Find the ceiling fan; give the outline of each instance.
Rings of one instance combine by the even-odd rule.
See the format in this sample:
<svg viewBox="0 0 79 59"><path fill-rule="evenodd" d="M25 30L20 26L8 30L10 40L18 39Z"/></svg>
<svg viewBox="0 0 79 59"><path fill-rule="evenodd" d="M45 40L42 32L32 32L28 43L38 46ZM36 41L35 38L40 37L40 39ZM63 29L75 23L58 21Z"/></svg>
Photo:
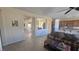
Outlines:
<svg viewBox="0 0 79 59"><path fill-rule="evenodd" d="M74 10L79 11L79 7L69 7L69 10L66 12L64 13L66 14L70 12L70 11L74 9Z"/></svg>
<svg viewBox="0 0 79 59"><path fill-rule="evenodd" d="M70 11L74 10L79 11L79 7L70 7L64 10L58 11L60 12L65 11L67 12L64 13L65 15L69 13ZM68 11L66 11L66 10L67 10Z"/></svg>

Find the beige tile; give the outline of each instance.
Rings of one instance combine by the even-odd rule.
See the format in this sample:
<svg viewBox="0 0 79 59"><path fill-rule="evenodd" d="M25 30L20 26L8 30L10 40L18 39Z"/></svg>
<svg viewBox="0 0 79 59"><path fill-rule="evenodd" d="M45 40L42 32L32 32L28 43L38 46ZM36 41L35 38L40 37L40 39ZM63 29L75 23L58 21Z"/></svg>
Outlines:
<svg viewBox="0 0 79 59"><path fill-rule="evenodd" d="M28 38L25 40L15 43L11 44L7 46L4 46L3 49L5 51L45 51L47 50L43 47L44 41L46 38L46 36L42 37L37 37L34 39Z"/></svg>

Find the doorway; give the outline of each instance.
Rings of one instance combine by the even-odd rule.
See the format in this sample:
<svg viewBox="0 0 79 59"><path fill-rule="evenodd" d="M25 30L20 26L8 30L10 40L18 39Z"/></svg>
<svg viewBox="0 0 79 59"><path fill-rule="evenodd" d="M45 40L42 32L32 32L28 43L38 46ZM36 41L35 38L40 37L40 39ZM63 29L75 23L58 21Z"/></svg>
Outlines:
<svg viewBox="0 0 79 59"><path fill-rule="evenodd" d="M31 38L32 36L32 18L30 17L26 17L24 20L24 30L26 38Z"/></svg>
<svg viewBox="0 0 79 59"><path fill-rule="evenodd" d="M51 28L52 20L51 18L47 18L39 17L41 18L36 18L36 31L35 32L36 36L46 36L51 32Z"/></svg>

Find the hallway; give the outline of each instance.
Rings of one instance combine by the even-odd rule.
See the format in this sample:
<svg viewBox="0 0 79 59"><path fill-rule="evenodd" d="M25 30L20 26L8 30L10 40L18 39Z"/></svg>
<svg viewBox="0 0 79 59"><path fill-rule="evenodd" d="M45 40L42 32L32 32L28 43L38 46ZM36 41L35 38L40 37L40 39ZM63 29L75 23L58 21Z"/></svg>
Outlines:
<svg viewBox="0 0 79 59"><path fill-rule="evenodd" d="M45 51L47 50L43 47L44 41L46 38L46 36L42 37L38 37L34 39L28 38L25 40L21 41L17 43L9 44L11 45L5 46L3 47L3 51Z"/></svg>

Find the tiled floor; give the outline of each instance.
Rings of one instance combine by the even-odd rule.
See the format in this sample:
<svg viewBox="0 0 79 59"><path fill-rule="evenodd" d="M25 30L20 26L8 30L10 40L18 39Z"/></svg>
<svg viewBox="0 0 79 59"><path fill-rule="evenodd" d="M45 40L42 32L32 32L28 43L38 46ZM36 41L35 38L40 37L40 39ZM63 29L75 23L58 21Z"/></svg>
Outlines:
<svg viewBox="0 0 79 59"><path fill-rule="evenodd" d="M3 48L4 51L45 51L47 50L43 47L44 41L46 38L46 36L42 37L36 37L35 39L27 38L27 39L20 42L19 42L12 44L9 45L4 47Z"/></svg>

